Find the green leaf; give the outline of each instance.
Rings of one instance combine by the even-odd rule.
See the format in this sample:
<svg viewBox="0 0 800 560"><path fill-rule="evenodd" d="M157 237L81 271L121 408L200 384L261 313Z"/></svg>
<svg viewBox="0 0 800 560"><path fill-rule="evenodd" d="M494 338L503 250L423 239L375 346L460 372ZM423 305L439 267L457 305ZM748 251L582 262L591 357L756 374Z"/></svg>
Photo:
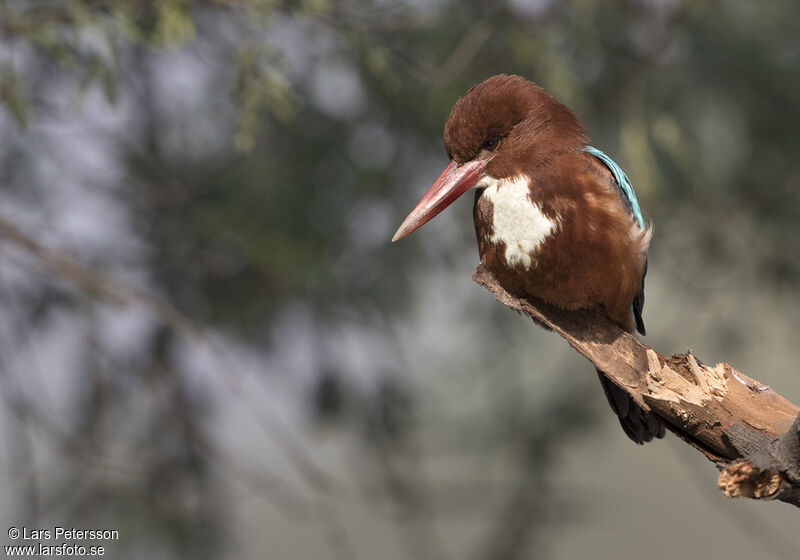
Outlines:
<svg viewBox="0 0 800 560"><path fill-rule="evenodd" d="M155 32L155 40L157 44L164 46L176 45L184 43L194 39L196 35L196 30L186 2L179 0L162 0L158 5L158 21Z"/></svg>
<svg viewBox="0 0 800 560"><path fill-rule="evenodd" d="M7 68L0 68L0 102L5 106L12 116L23 129L27 126L29 109L23 83L11 69Z"/></svg>

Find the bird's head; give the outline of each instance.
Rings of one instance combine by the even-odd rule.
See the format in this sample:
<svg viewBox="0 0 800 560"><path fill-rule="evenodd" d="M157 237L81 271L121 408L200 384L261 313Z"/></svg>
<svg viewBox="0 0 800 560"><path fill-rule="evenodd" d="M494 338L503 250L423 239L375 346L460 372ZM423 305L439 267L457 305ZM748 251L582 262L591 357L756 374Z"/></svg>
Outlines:
<svg viewBox="0 0 800 560"><path fill-rule="evenodd" d="M457 101L445 125L444 134L445 146L450 162L439 177L425 194L391 239L396 241L420 227L438 214L469 189L483 187L485 178L501 179L531 172L544 165L559 153L581 148L588 140L583 127L570 109L545 92L542 88L518 76L504 74L491 77L470 89L465 96Z"/></svg>

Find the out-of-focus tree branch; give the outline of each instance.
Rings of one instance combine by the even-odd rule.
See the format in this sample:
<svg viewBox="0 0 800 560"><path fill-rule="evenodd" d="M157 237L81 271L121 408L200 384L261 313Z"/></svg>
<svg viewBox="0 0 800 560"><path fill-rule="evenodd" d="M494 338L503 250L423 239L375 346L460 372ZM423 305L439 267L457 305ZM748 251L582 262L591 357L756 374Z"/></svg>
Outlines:
<svg viewBox="0 0 800 560"><path fill-rule="evenodd" d="M487 269L479 265L473 276L474 280L492 292L501 303L529 316L538 324L557 333L634 399L640 406L657 414L669 430L704 454L721 469L719 484L726 496L781 500L800 507L800 408L766 386L722 362L711 368L701 363L689 352L666 357L638 341L600 313L592 312L571 312L559 309L533 298L518 298L507 292Z"/></svg>
<svg viewBox="0 0 800 560"><path fill-rule="evenodd" d="M189 339L203 339L204 337L200 329L187 317L171 306L150 296L133 290L120 287L70 257L45 247L32 237L24 232L15 224L4 216L0 216L0 238L34 255L45 269L57 277L64 278L73 282L82 289L115 305L122 306L138 303L146 307L157 316L162 323Z"/></svg>
<svg viewBox="0 0 800 560"><path fill-rule="evenodd" d="M235 373L236 369L229 358L205 333L203 328L169 304L147 294L128 287L120 286L66 254L47 248L6 217L0 215L0 240L17 247L34 256L45 269L55 277L69 280L86 292L116 306L140 305L150 310L164 327L191 341L209 346L226 366L225 370L230 374ZM343 558L352 557L352 545L337 516L333 504L338 488L323 470L319 468L306 452L300 442L295 440L285 428L269 410L260 410L271 417L268 422L258 422L265 432L279 447L286 458L295 468L317 504L317 513L325 526L336 557ZM225 377L226 383L234 394L245 402L237 383Z"/></svg>

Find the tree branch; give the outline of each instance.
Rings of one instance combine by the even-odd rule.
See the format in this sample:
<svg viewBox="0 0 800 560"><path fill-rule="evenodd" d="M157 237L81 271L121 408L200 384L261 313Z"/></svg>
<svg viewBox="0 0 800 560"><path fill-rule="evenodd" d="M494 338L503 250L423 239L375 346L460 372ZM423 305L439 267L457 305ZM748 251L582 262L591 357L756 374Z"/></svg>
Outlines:
<svg viewBox="0 0 800 560"><path fill-rule="evenodd" d="M711 367L701 363L690 352L665 357L624 331L598 311L564 311L532 297L519 298L509 294L489 271L481 265L473 273L473 279L493 293L501 303L532 318L536 323L559 334L577 351L605 373L610 380L630 394L636 403L657 415L669 430L700 451L720 468L719 486L727 497L747 497L759 499L778 499L800 507L800 408L766 386L723 363Z"/></svg>

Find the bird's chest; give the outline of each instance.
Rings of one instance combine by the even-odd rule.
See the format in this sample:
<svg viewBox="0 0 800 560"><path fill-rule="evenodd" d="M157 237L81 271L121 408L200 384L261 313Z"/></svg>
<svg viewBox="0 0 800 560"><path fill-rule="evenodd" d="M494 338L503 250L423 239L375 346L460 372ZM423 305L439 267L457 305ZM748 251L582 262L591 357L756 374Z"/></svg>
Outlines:
<svg viewBox="0 0 800 560"><path fill-rule="evenodd" d="M560 224L557 216L549 216L543 211L542 206L533 200L530 195L530 184L526 178L499 180L488 178L483 182L486 186L476 199L474 211L475 224L482 261L495 267L499 266L522 273L533 271L540 265L540 258L547 243L559 230Z"/></svg>
<svg viewBox="0 0 800 560"><path fill-rule="evenodd" d="M493 274L505 289L514 294L530 294L565 309L584 308L601 305L617 315L612 317L621 324L628 324L631 302L641 283L649 234L637 226L619 201L619 195L611 190L593 189L569 190L570 182L564 182L557 194L537 191L532 199L529 181L487 180L475 200L474 217L481 261Z"/></svg>

